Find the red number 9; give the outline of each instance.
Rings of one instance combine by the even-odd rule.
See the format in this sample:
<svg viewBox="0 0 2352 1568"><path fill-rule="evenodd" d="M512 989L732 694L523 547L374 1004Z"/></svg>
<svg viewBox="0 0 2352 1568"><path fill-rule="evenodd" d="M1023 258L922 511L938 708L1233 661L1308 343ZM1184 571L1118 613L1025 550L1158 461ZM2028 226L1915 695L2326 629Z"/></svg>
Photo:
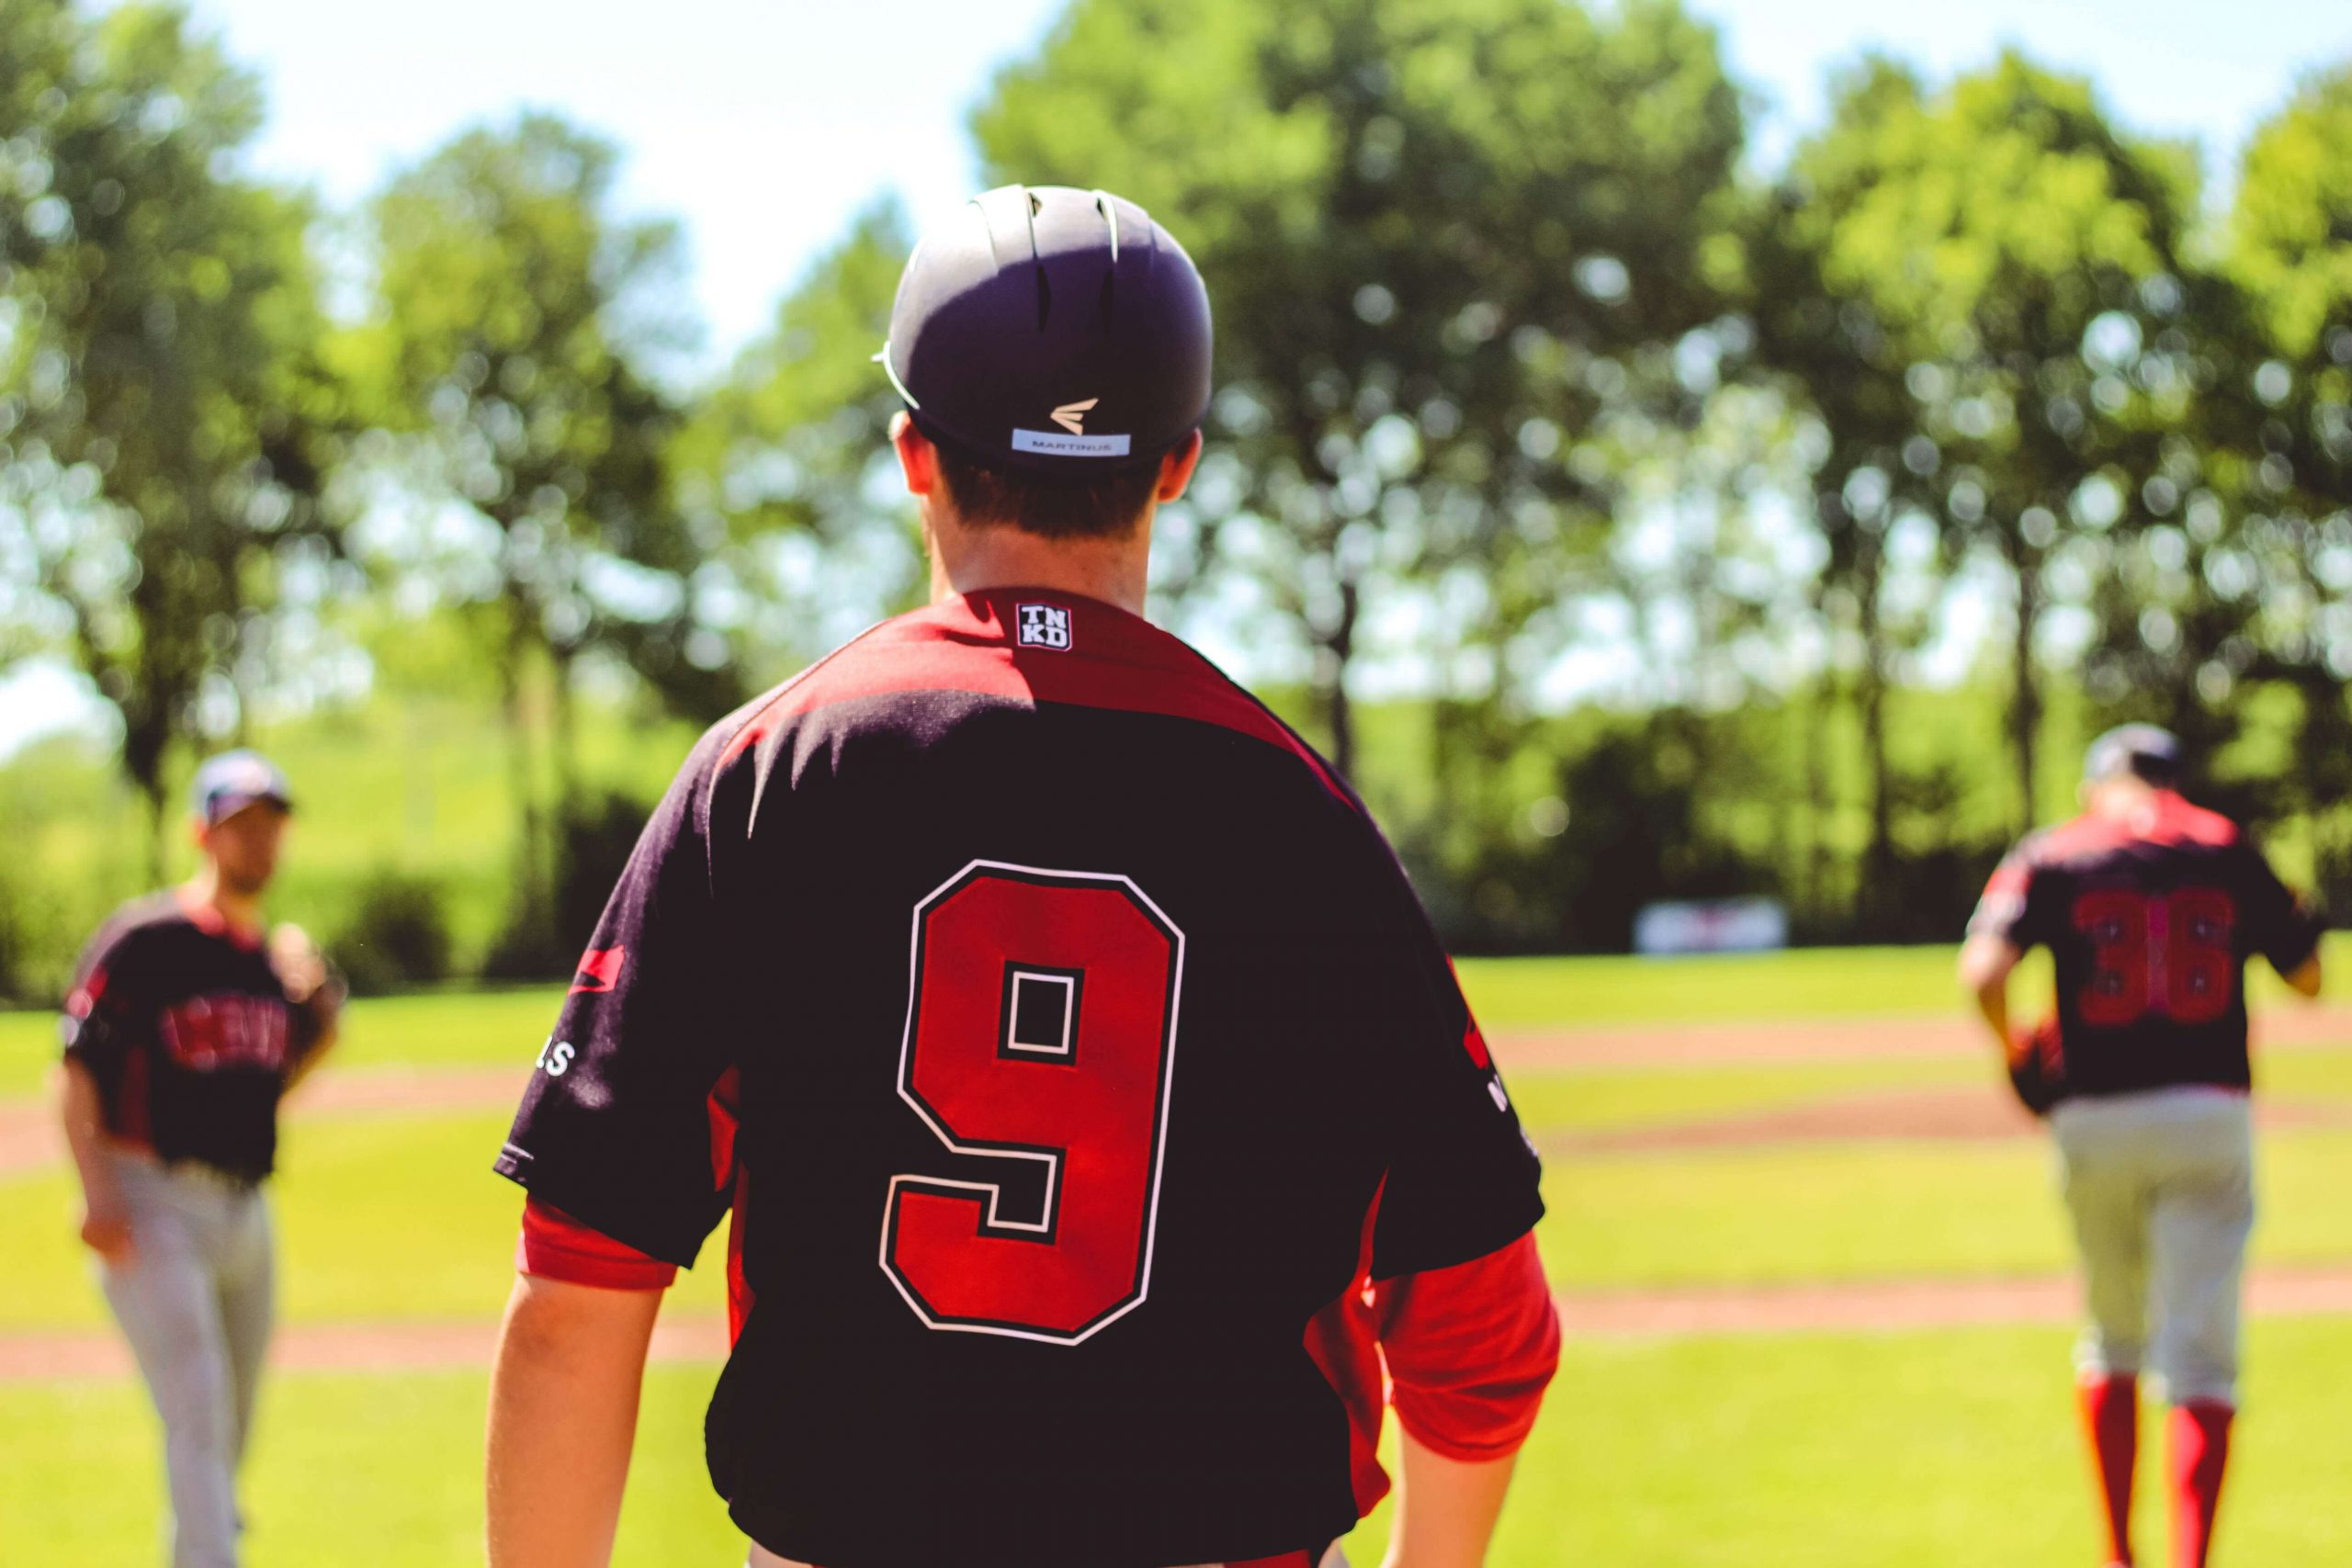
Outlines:
<svg viewBox="0 0 2352 1568"><path fill-rule="evenodd" d="M900 1173L889 1181L880 1264L907 1303L929 1327L1075 1345L1142 1303L1148 1288L1182 959L1183 935L1125 876L1039 870L977 860L915 908L909 1008L898 1091L947 1149L959 1156L1027 1163L1044 1180L1043 1213L1007 1213L1001 1181Z"/></svg>

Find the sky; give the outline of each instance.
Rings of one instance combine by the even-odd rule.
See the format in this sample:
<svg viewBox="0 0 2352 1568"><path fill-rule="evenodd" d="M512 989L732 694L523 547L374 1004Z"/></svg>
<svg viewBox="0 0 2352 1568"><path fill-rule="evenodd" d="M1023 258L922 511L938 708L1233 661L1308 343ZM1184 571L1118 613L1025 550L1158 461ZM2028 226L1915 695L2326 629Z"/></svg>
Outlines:
<svg viewBox="0 0 2352 1568"><path fill-rule="evenodd" d="M530 106L556 107L612 137L627 151L626 199L639 211L677 215L687 229L709 354L721 356L763 327L782 290L867 200L895 189L918 216L967 195L976 177L963 121L1000 65L1028 53L1061 11L1060 0L668 0L658 7L598 0L409 0L400 6L357 6L301 0L193 0L195 14L265 79L272 114L257 152L265 169L313 184L333 203L347 206L460 127ZM1826 72L1867 47L1883 48L1939 75L1980 63L2006 41L2097 79L2115 111L2146 131L2199 137L2220 175L2246 131L2309 65L2352 54L2352 6L2338 0L1976 0L1899 6L1877 0L1691 0L1693 9L1721 25L1732 69L1768 106L1758 151L1769 160L1821 113Z"/></svg>
<svg viewBox="0 0 2352 1568"><path fill-rule="evenodd" d="M388 175L462 128L532 107L555 108L614 139L625 151L623 201L636 213L678 218L690 246L692 295L707 329L700 363L714 367L767 324L778 297L865 203L894 191L918 219L967 195L977 177L963 122L998 68L1032 50L1059 14L1062 0L668 0L657 6L603 0L411 0L393 7L301 0L191 0L196 17L265 82L270 117L254 154L261 170L311 186L333 208L354 208ZM1876 0L1689 0L1695 12L1719 24L1732 73L1759 97L1757 155L1769 164L1821 114L1827 72L1869 47L1898 55L1937 77L1983 62L2006 42L2097 81L2111 110L2143 132L2198 140L2213 178L2224 182L2239 145L2307 69L2352 56L2352 5L2344 0L1958 0L1905 6ZM87 716L94 700L74 676L39 668L0 685L0 757L31 735Z"/></svg>

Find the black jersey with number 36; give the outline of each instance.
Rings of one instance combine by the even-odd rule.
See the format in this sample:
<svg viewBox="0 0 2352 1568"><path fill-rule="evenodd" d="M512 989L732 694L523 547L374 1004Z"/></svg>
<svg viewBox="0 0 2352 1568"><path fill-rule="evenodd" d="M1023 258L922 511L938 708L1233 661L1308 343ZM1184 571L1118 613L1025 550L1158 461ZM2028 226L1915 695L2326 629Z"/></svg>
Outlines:
<svg viewBox="0 0 2352 1568"><path fill-rule="evenodd" d="M2257 953L2284 974L2300 967L2316 948L2321 928L2231 820L2160 791L2138 820L2088 815L2025 840L1996 871L1969 929L2003 937L2022 949L2045 944L2053 953L2064 1094L2103 1095L2178 1085L2248 1088L2251 1077L2243 968Z"/></svg>
<svg viewBox="0 0 2352 1568"><path fill-rule="evenodd" d="M1536 1162L1425 917L1392 853L1360 806L1312 751L1183 643L1111 606L1056 593L972 594L884 625L708 733L653 818L612 901L497 1165L542 1201L650 1255L684 1264L731 1206L740 1334L707 1419L712 1476L740 1524L770 1550L838 1568L990 1563L1133 1568L1275 1555L1342 1535L1356 1520L1347 1413L1306 1333L1361 1281L1461 1264L1510 1244L1540 1217Z"/></svg>

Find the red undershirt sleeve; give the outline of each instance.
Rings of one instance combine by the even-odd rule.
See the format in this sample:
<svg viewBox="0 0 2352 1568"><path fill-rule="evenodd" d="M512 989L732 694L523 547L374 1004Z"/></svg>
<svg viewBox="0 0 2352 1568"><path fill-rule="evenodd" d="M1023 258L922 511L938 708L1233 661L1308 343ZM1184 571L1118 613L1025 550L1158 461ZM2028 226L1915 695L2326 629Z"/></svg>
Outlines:
<svg viewBox="0 0 2352 1568"><path fill-rule="evenodd" d="M526 1201L514 1267L523 1274L605 1289L645 1291L664 1291L674 1281L678 1268L592 1230L571 1216L534 1197Z"/></svg>
<svg viewBox="0 0 2352 1568"><path fill-rule="evenodd" d="M1393 1385L1392 1402L1400 1423L1419 1442L1444 1457L1467 1463L1500 1460L1517 1452L1532 1426L1558 1359L1561 1331L1532 1233L1479 1259L1374 1283L1374 1307L1378 1334Z"/></svg>

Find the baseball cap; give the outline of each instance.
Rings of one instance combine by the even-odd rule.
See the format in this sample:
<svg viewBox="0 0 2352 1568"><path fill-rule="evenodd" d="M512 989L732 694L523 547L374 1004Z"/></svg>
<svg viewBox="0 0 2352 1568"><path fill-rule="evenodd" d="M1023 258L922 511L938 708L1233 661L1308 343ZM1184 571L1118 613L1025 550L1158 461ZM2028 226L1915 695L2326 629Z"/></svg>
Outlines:
<svg viewBox="0 0 2352 1568"><path fill-rule="evenodd" d="M2178 779L2183 749L2177 737L2158 726L2136 722L2115 728L2096 738L2086 751L2084 773L2085 783L2094 784L2129 774L2154 785L2169 786Z"/></svg>
<svg viewBox="0 0 2352 1568"><path fill-rule="evenodd" d="M206 760L197 769L192 788L191 812L208 826L216 825L255 801L271 801L290 812L294 804L285 774L273 763L254 750L242 749L221 753Z"/></svg>
<svg viewBox="0 0 2352 1568"><path fill-rule="evenodd" d="M1103 191L1010 185L983 193L922 236L901 276L886 343L876 356L925 436L988 467L1078 478L1155 463L1203 423L1209 405L1212 327L1206 288L1184 249L1138 205Z"/></svg>

